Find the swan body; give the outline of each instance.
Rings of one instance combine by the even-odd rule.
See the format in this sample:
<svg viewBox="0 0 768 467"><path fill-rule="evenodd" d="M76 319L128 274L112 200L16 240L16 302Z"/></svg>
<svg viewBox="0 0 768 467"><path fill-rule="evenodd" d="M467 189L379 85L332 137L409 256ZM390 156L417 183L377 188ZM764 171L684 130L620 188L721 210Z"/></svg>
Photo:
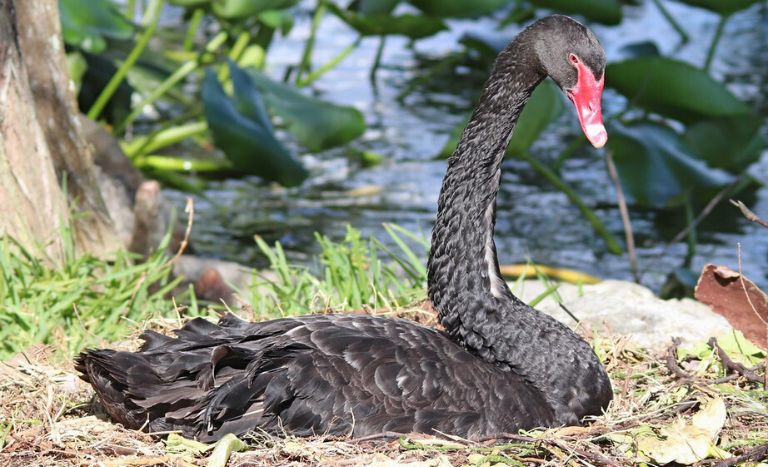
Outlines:
<svg viewBox="0 0 768 467"><path fill-rule="evenodd" d="M96 391L108 415L125 426L155 432L174 430L203 441L214 441L228 433L242 434L252 430L308 436L315 434L363 436L388 431L400 432L449 433L474 439L524 429L578 424L586 416L601 414L613 396L605 370L588 344L564 325L517 300L501 278L493 239L496 195L499 188L501 162L515 122L533 89L549 75L575 103L579 120L588 139L599 148L606 140L599 107L605 57L597 40L586 27L565 16L551 16L531 24L501 52L474 113L449 163L441 192L428 265L429 295L446 331L437 331L407 320L363 315L316 315L249 323L227 314L216 324L200 319L192 320L170 337L147 331L140 351L88 350L76 358L76 367Z"/></svg>

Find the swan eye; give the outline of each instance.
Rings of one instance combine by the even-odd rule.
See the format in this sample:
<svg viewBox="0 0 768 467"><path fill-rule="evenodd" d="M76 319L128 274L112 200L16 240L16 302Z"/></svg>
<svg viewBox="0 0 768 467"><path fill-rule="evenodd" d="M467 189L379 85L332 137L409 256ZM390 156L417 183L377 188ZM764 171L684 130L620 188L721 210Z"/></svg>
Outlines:
<svg viewBox="0 0 768 467"><path fill-rule="evenodd" d="M578 65L580 62L579 58L574 54L572 53L570 53L568 59L569 57L569 61L574 65Z"/></svg>

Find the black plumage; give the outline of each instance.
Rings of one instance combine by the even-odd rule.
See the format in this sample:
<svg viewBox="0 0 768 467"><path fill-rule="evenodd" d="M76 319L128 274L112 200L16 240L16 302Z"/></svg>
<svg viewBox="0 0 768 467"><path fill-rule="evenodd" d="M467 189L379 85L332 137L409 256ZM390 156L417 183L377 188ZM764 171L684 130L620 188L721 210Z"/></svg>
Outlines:
<svg viewBox="0 0 768 467"><path fill-rule="evenodd" d="M213 441L228 433L240 434L257 429L272 433L351 435L357 437L387 431L432 433L436 431L474 438L536 427L578 424L586 415L599 415L613 397L607 374L589 345L567 327L519 301L500 278L494 242L495 204L505 147L518 116L533 89L548 75L565 90L576 85L576 72L567 62L569 54L577 54L596 76L602 76L605 61L602 48L588 29L567 17L555 16L539 20L524 31L500 54L477 107L448 166L439 201L428 267L429 294L446 331L433 330L407 320L361 315L304 316L250 324L228 314L217 325L198 318L176 331L175 339L146 331L140 351L88 350L75 360L83 379L92 384L109 416L126 426L153 432L175 430L204 441Z"/></svg>

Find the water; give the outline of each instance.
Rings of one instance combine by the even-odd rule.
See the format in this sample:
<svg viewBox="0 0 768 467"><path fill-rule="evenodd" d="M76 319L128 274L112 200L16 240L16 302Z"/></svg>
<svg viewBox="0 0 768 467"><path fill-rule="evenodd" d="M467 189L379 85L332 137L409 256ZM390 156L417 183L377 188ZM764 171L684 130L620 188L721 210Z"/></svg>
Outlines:
<svg viewBox="0 0 768 467"><path fill-rule="evenodd" d="M387 242L381 223L393 222L429 236L446 162L433 159L446 140L448 134L470 108L480 82L467 76L449 83L436 81L399 103L395 97L419 75L419 59L442 56L460 48L457 39L467 31L508 41L519 30L514 26L495 32L497 22L490 19L450 22L451 30L417 43L414 51L404 38L388 37L376 89L369 83L368 75L379 39L367 38L344 62L317 82L315 87L325 99L359 108L367 118L368 130L352 147L385 155L385 162L375 168L364 168L348 157L344 148L300 156L313 175L302 187L285 190L254 179L230 180L212 184L205 196L196 198L196 218L193 241L198 254L228 259L256 267L265 265L254 244L253 236L258 234L270 241L280 240L294 262L307 262L315 250L314 231L340 240L348 223ZM499 198L496 240L501 263L532 261L556 266L573 268L603 277L631 279L628 255L613 256L571 202L522 162L507 159ZM682 19L692 41L681 47L676 34L649 1L642 5L625 9L626 20L617 28L591 25L607 50L609 61L619 59L623 45L653 39L663 52L697 64L703 63L718 16L674 2L665 2L676 17ZM758 6L731 18L711 69L716 78L725 80L735 93L753 103L766 116L768 83L768 26ZM768 233L725 208L713 214L715 221L702 225L693 270L711 261L737 268L736 242L741 242L744 272L760 283L768 279ZM676 232L685 225L682 219L650 211L630 210L637 241L639 265L644 283L658 290L668 272L681 265L687 250L683 243L668 246L660 231ZM623 229L611 184L600 155L584 148L565 163L561 176L579 192L617 237L623 240ZM281 78L285 67L298 62L308 32L309 19L302 15L288 37L276 39L269 53L269 75ZM314 54L314 65L323 64L355 40L355 33L330 15L322 22ZM579 130L571 106L532 148L535 155L551 161ZM768 218L768 188L756 193L755 213ZM750 172L756 177L768 181L768 150ZM609 90L604 95L605 110L621 108L622 98ZM170 191L168 196L182 206L185 194Z"/></svg>

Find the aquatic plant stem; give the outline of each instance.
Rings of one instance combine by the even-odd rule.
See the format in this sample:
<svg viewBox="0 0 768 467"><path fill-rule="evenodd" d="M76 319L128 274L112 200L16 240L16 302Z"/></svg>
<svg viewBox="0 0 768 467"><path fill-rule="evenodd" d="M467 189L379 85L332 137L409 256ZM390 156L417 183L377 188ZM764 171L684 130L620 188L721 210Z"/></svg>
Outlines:
<svg viewBox="0 0 768 467"><path fill-rule="evenodd" d="M584 139L580 136L570 142L560 153L556 159L553 165L553 169L557 171L561 169L563 164L574 154L576 150L584 144Z"/></svg>
<svg viewBox="0 0 768 467"><path fill-rule="evenodd" d="M595 231L606 243L608 250L613 254L618 255L622 253L622 249L618 242L608 229L591 209L586 204L576 192L569 186L551 169L544 164L535 159L531 154L526 151L520 154L520 157L529 163L533 169L549 181L554 186L558 189L580 210L582 214L590 223Z"/></svg>
<svg viewBox="0 0 768 467"><path fill-rule="evenodd" d="M296 82L300 81L305 73L308 73L311 69L311 63L317 31L318 30L326 11L327 7L324 0L318 0L317 4L310 27L310 33L303 50L301 60L297 68L296 78Z"/></svg>
<svg viewBox="0 0 768 467"><path fill-rule="evenodd" d="M696 217L692 225L687 226L677 234L673 238L669 243L671 245L680 242L688 235L689 231L692 227L697 227L711 212L722 200L744 182L743 176L741 177L722 189L713 197Z"/></svg>
<svg viewBox="0 0 768 467"><path fill-rule="evenodd" d="M689 228L688 232L687 251L684 261L684 266L689 267L694 256L695 256L697 243L697 234L695 224L695 218L690 190L686 195L684 207L685 209L685 213L686 223Z"/></svg>
<svg viewBox="0 0 768 467"><path fill-rule="evenodd" d="M376 74L380 66L382 57L386 42L386 36L382 35L380 38L376 53L373 64L370 71L369 78L374 90L377 86Z"/></svg>
<svg viewBox="0 0 768 467"><path fill-rule="evenodd" d="M160 13L164 4L164 0L152 0L146 12L141 24L145 27L144 31L140 34L136 44L126 59L117 70L100 94L89 110L87 116L92 120L97 120L113 95L125 78L128 72L134 65L148 44L160 19Z"/></svg>
<svg viewBox="0 0 768 467"><path fill-rule="evenodd" d="M636 283L640 284L640 276L638 270L638 264L632 225L626 201L618 174L616 166L613 160L612 151L606 151L606 164L616 192L617 202L619 207L620 213L624 227L631 272Z"/></svg>
<svg viewBox="0 0 768 467"><path fill-rule="evenodd" d="M238 63L245 49L251 41L252 35L247 31L243 31L238 37L235 42L231 47L228 54L228 58L233 62ZM227 66L222 66L217 75L220 82L225 82L229 80L230 76L230 68Z"/></svg>
<svg viewBox="0 0 768 467"><path fill-rule="evenodd" d="M716 50L723 33L725 25L730 17L726 15L721 17L716 29L710 45L708 49L705 61L703 67L704 71L708 72L715 54Z"/></svg>
<svg viewBox="0 0 768 467"><path fill-rule="evenodd" d="M689 37L687 33L671 14L663 5L660 0L653 0L654 4L667 21L675 30L679 35L683 44L687 43L689 41Z"/></svg>
<svg viewBox="0 0 768 467"><path fill-rule="evenodd" d="M127 17L129 21L133 21L136 9L135 8L135 0L126 0L125 5L125 16Z"/></svg>
<svg viewBox="0 0 768 467"><path fill-rule="evenodd" d="M205 15L205 11L201 8L197 8L193 13L190 20L189 25L186 32L184 42L183 44L184 50L191 51L194 45L194 40L198 30L201 22Z"/></svg>
<svg viewBox="0 0 768 467"><path fill-rule="evenodd" d="M307 77L297 81L296 86L299 87L304 87L310 84L335 67L346 58L359 45L362 40L362 36L358 36L354 42L341 51L338 55L322 66L307 75Z"/></svg>
<svg viewBox="0 0 768 467"><path fill-rule="evenodd" d="M204 121L200 121L161 129L147 136L143 136L135 138L129 143L123 145L123 149L126 155L130 158L136 157L150 153L192 137L203 134L208 130L208 124Z"/></svg>
<svg viewBox="0 0 768 467"><path fill-rule="evenodd" d="M118 133L125 129L128 125L141 115L145 106L149 105L163 95L180 81L198 68L200 60L205 54L215 51L225 43L228 36L226 32L220 32L207 44L204 51L197 60L191 60L183 64L145 98L140 103L136 105L128 116L116 126L115 132Z"/></svg>

